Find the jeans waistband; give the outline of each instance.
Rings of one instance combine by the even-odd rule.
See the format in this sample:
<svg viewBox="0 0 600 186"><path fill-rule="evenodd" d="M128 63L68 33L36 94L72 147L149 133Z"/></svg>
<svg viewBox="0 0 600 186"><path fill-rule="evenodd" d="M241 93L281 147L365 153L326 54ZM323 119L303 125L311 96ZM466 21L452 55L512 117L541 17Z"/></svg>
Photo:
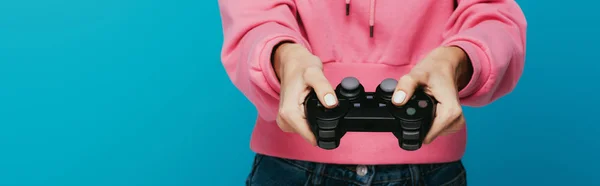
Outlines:
<svg viewBox="0 0 600 186"><path fill-rule="evenodd" d="M386 165L364 165L342 164L332 164L312 162L281 158L257 154L261 158L267 158L287 164L308 172L314 174L333 179L342 180L360 185L368 183L377 183L396 182L410 179L415 180L419 177L427 176L427 175L446 168L459 169L464 169L461 160L445 163L423 164L408 164ZM358 166L365 168L363 175L360 174L357 169Z"/></svg>

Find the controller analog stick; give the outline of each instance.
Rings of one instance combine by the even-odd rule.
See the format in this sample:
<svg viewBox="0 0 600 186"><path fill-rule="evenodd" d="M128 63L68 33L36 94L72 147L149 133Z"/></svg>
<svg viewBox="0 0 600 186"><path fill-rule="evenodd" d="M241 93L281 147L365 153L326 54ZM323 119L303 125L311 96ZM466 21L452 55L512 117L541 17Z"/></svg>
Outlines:
<svg viewBox="0 0 600 186"><path fill-rule="evenodd" d="M352 100L357 98L364 90L360 83L358 79L354 77L347 77L343 79L339 85L339 93L343 96L347 98Z"/></svg>
<svg viewBox="0 0 600 186"><path fill-rule="evenodd" d="M341 83L341 86L344 90L351 91L355 90L359 88L360 84L358 80L359 79L357 79L353 77L347 77L343 79Z"/></svg>
<svg viewBox="0 0 600 186"><path fill-rule="evenodd" d="M377 92L378 92L380 98L384 99L389 101L391 98L397 85L397 80L390 78L388 78L384 80L379 84Z"/></svg>
<svg viewBox="0 0 600 186"><path fill-rule="evenodd" d="M380 83L380 87L383 92L388 93L393 93L397 85L397 81L395 79L389 78L384 80Z"/></svg>

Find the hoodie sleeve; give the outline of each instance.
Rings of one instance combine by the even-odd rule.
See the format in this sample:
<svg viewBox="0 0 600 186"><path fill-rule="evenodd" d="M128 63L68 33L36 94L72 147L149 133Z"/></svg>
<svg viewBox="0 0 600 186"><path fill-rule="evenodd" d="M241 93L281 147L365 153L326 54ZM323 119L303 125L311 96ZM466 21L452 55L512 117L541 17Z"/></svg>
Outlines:
<svg viewBox="0 0 600 186"><path fill-rule="evenodd" d="M295 15L296 9L293 0L218 0L224 37L221 55L221 60L227 74L234 85L255 105L260 117L270 121L275 120L279 102L279 94L280 84L271 64L271 55L274 47L283 42L291 42L303 45L310 50L306 40L302 35Z"/></svg>
<svg viewBox="0 0 600 186"><path fill-rule="evenodd" d="M457 0L457 6L446 27L443 45L460 47L466 52L470 59L473 67L473 74L470 81L465 88L459 91L459 97L463 105L470 106L484 106L509 93L514 89L522 73L524 66L527 22L522 11L514 0Z"/></svg>

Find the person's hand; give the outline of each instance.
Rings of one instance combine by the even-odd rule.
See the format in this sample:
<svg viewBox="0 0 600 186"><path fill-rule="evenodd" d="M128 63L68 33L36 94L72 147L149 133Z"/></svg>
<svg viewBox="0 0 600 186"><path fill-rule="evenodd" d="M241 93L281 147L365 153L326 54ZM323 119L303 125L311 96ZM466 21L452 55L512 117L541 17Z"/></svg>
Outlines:
<svg viewBox="0 0 600 186"><path fill-rule="evenodd" d="M279 127L285 132L290 132L299 134L312 145L316 145L316 140L306 121L304 111L304 100L313 88L321 103L327 108L332 108L337 106L338 100L335 95L334 90L324 75L322 70L323 66L320 59L312 54L305 48L299 45L290 43L286 43L278 47L275 51L273 59L273 65L281 84L279 111L276 121Z"/></svg>
<svg viewBox="0 0 600 186"><path fill-rule="evenodd" d="M472 67L467 55L463 50L457 47L441 47L434 50L430 53L421 61L413 67L409 73L401 77L399 81L395 92L392 98L393 103L399 106L405 104L413 94L417 87L422 87L426 93L434 97L439 102L436 109L436 115L431 128L424 141L425 145L431 143L436 137L457 132L461 130L465 124L465 119L463 115L462 108L458 96L458 91L466 86L470 80L472 73Z"/></svg>

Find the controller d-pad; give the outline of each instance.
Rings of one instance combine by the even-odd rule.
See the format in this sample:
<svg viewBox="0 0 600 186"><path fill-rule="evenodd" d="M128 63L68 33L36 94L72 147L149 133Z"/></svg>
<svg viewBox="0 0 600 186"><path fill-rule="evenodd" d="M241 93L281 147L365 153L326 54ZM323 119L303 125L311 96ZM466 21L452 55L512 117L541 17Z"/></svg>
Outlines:
<svg viewBox="0 0 600 186"><path fill-rule="evenodd" d="M418 140L420 135L419 136L419 131L403 131L402 134L402 138L405 140Z"/></svg>
<svg viewBox="0 0 600 186"><path fill-rule="evenodd" d="M317 124L320 129L331 130L331 129L335 129L338 125L338 121L336 120L317 120Z"/></svg>
<svg viewBox="0 0 600 186"><path fill-rule="evenodd" d="M335 131L333 130L319 130L319 138L334 138L335 136Z"/></svg>

